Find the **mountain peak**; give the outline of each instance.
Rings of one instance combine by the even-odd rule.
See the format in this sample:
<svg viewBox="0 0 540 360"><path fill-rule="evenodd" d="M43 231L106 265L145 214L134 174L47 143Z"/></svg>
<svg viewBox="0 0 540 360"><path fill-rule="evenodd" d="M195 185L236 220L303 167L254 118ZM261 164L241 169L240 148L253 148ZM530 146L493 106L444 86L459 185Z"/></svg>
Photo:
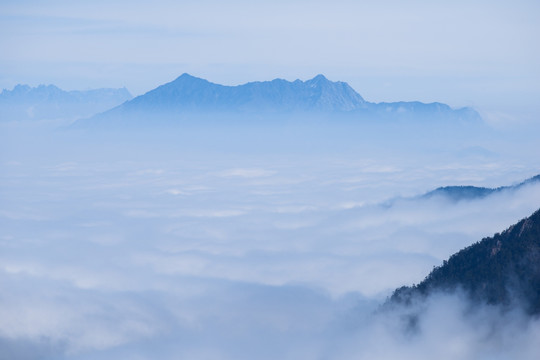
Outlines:
<svg viewBox="0 0 540 360"><path fill-rule="evenodd" d="M275 79L271 81L251 82L236 86L228 86L216 84L194 76L184 73L173 81L163 85L125 104L124 108L130 111L158 111L171 113L188 112L266 112L277 113L315 111L331 112L336 111L348 111L360 108L364 103L363 98L344 82L331 82L322 75L318 75L312 79L304 82L299 80L292 82L281 79Z"/></svg>
<svg viewBox="0 0 540 360"><path fill-rule="evenodd" d="M185 80L198 79L202 80L202 79L191 75L188 73L184 73L177 77L176 81L177 80Z"/></svg>
<svg viewBox="0 0 540 360"><path fill-rule="evenodd" d="M12 91L15 92L26 92L32 89L31 88L29 85L25 84L17 84ZM5 90L8 91L10 90Z"/></svg>
<svg viewBox="0 0 540 360"><path fill-rule="evenodd" d="M311 81L315 81L319 82L323 81L327 82L329 81L324 75L320 74L316 75L312 80L311 78Z"/></svg>
<svg viewBox="0 0 540 360"><path fill-rule="evenodd" d="M305 81L306 84L308 84L313 87L314 86L320 87L321 86L330 86L340 84L344 84L344 83L337 81L339 82L333 82L327 79L324 75L320 74L317 75L309 80Z"/></svg>
<svg viewBox="0 0 540 360"><path fill-rule="evenodd" d="M210 83L210 82L204 79L197 77L191 75L187 73L184 73L178 77L173 81L165 85L171 84L184 83L190 84L191 83Z"/></svg>
<svg viewBox="0 0 540 360"><path fill-rule="evenodd" d="M216 114L220 113L224 115L269 114L289 115L303 113L317 113L325 116L331 113L346 113L364 118L410 117L420 115L425 118L435 114L437 118L468 119L472 117L460 110L455 111L443 104L401 103L384 103L378 104L367 102L347 82L328 80L322 73L306 81L299 80L291 81L278 78L270 81L256 81L234 86L217 84L184 72L171 82L164 84L105 113L96 115L100 118L137 118L146 119L158 113L168 120L179 118L181 114L202 115Z"/></svg>

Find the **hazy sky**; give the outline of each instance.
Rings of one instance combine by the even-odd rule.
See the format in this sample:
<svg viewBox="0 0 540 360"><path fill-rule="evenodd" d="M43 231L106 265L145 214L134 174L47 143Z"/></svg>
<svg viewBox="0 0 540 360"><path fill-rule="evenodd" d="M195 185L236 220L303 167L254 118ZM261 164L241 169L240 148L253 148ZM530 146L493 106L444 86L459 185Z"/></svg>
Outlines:
<svg viewBox="0 0 540 360"><path fill-rule="evenodd" d="M474 106L491 120L532 120L539 107L535 104L540 92L540 20L540 3L536 1L401 1L220 1L95 1L89 2L54 0L50 1L3 1L0 5L0 88L11 88L18 83L53 83L65 89L79 89L126 86L134 95L141 94L186 72L220 83L233 85L256 80L310 78L321 72L332 80L346 81L369 101L413 100L446 102L453 106Z"/></svg>
<svg viewBox="0 0 540 360"><path fill-rule="evenodd" d="M537 138L540 108L540 1L532 1L304 1L70 1L0 1L0 90L23 82L33 86L52 83L67 90L125 86L136 96L187 73L227 85L277 78L308 80L321 72L332 80L346 81L368 101L440 101L455 106L474 106L491 123L528 125L498 132L486 126L455 127L433 123L364 123L298 124L283 122L243 125L196 122L178 129L143 127L120 132L76 128L58 130L56 118L42 122L0 121L0 356L12 359L284 359L538 359L539 320L485 306L472 311L459 295L435 298L425 305L416 334L404 330L400 314L373 313L395 287L419 282L449 255L528 216L540 206L540 183L469 202L415 197L442 185L500 186L515 184L539 173L540 155Z"/></svg>

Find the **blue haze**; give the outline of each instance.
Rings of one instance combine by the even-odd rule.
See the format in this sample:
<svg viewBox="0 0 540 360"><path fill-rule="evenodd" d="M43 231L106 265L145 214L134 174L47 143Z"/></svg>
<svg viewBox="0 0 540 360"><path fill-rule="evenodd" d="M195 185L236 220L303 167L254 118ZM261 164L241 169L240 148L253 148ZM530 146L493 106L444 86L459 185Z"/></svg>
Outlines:
<svg viewBox="0 0 540 360"><path fill-rule="evenodd" d="M454 107L474 106L489 123L500 127L535 122L538 106L540 48L537 41L539 4L532 0L519 0L511 4L503 1L457 1L446 3L417 0L407 3L391 0L373 2L341 1L302 1L268 3L237 0L225 3L212 0L191 3L163 0L149 4L122 0L113 2L99 1L93 5L63 0L53 0L46 4L32 1L0 3L0 28L4 35L0 40L0 88L12 89L18 82L34 85L53 83L66 90L104 87L119 88L125 86L137 96L186 72L230 86L263 79L308 79L321 72L332 79L345 79L371 102L419 101L426 102L443 101Z"/></svg>
<svg viewBox="0 0 540 360"><path fill-rule="evenodd" d="M538 150L534 136L496 129L476 118L455 123L436 112L427 117L358 119L333 110L320 118L307 112L296 116L269 113L230 123L232 115L208 114L201 117L192 113L177 124L154 126L160 118L148 113L133 122L127 117L116 126L76 127L12 119L1 124L0 274L3 286L0 311L0 347L12 359L59 358L71 359L162 358L228 359L275 358L370 358L374 357L487 359L496 356L534 359L538 355L536 341L540 324L518 313L506 315L488 307L466 317L467 302L456 295L428 303L419 333L412 337L402 330L398 315L375 314L378 307L395 287L418 282L434 267L460 248L500 231L539 208L540 185L534 182L476 199L456 201L442 197L416 197L443 185L468 185L491 187L513 185L538 174Z"/></svg>
<svg viewBox="0 0 540 360"><path fill-rule="evenodd" d="M377 309L395 287L417 283L453 252L504 229L540 208L540 184L521 182L540 173L539 121L540 3L531 0L503 1L291 1L116 1L51 1L0 2L0 175L0 359L181 359L539 359L540 322L518 312L483 306L473 309L463 296L438 294L422 307L416 334L404 331L401 313L381 314ZM471 186L482 189L510 188L467 199L422 195L447 186ZM207 97L164 97L160 89L178 93L185 72L210 81L186 77L202 86ZM4 100L15 92L47 94L43 99ZM180 98L192 101L193 109L175 107Z"/></svg>

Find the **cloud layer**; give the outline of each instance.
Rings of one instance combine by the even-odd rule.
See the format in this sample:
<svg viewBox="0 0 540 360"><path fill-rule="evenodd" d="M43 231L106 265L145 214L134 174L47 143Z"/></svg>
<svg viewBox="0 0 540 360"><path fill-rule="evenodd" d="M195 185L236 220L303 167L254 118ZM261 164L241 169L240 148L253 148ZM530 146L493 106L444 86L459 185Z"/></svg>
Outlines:
<svg viewBox="0 0 540 360"><path fill-rule="evenodd" d="M122 141L82 137L70 132L33 136L25 129L22 135L12 130L12 139L3 143L0 218L0 346L10 359L60 358L75 359L151 358L236 359L261 358L434 358L533 358L537 353L533 344L540 331L538 321L490 308L471 309L458 295L434 299L417 309L422 315L414 333L403 324L403 308L389 314L376 312L380 304L394 287L418 282L436 265L461 248L501 230L538 209L540 202L540 185L526 186L513 193L499 193L481 200L454 202L439 198L421 199L412 197L441 185L460 184L495 186L515 183L535 174L534 162L522 162L505 152L498 158L422 155L415 149L362 152L365 148L346 147L347 151L326 151L333 142L314 142L319 150L303 153L304 144L276 152L262 150L256 152L203 150L214 138L194 149L189 143L130 139Z"/></svg>

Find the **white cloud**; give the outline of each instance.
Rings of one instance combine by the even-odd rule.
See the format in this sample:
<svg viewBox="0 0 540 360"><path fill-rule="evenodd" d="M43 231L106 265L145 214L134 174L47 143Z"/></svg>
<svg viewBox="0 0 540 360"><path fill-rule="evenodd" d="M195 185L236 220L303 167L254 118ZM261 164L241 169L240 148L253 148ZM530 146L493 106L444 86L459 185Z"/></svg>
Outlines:
<svg viewBox="0 0 540 360"><path fill-rule="evenodd" d="M394 287L419 282L433 267L460 248L500 231L540 207L540 185L530 185L510 194L501 193L478 201L453 202L442 199L393 198L397 195L417 195L441 185L468 184L498 186L517 182L537 173L537 161L501 151L501 158L469 158L411 151L405 141L386 153L379 153L375 143L371 152L352 146L358 143L355 135L346 151L329 153L333 143L313 154L291 144L280 153L191 153L175 141L167 151L153 150L155 143L99 142L100 152L90 140L56 137L56 148L35 153L34 148L49 149L38 142L25 145L31 156L19 151L20 164L12 167L1 160L0 275L3 292L0 298L0 346L23 357L24 351L71 359L94 358L164 358L207 356L226 359L269 358L379 358L488 357L501 348L488 335L488 327L474 328L481 318L469 320L461 315L464 304L453 298L427 304L421 333L414 338L401 331L398 318L371 314ZM502 329L494 335L506 339L504 354L534 357L533 341L538 333L537 322L525 323L520 315L505 317L486 308L490 321L508 322L519 335L511 340ZM74 154L73 143L90 150ZM449 347L436 347L445 338ZM122 153L113 152L121 143ZM440 314L441 305L449 314ZM438 329L439 322L449 325Z"/></svg>

